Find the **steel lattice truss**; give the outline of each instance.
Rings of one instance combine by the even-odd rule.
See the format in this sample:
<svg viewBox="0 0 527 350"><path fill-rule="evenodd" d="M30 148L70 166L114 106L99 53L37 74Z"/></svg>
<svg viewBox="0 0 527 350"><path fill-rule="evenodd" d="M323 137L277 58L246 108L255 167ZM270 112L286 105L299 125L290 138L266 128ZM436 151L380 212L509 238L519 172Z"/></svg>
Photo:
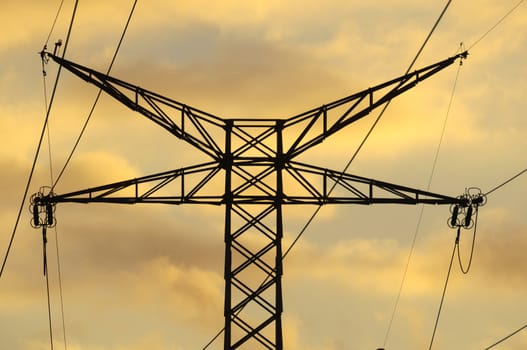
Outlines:
<svg viewBox="0 0 527 350"><path fill-rule="evenodd" d="M470 205L466 200L420 190L323 168L295 161L296 157L345 127L366 116L373 110L466 56L465 52L455 56L349 96L287 119L224 119L48 53L44 54L87 82L97 86L122 103L162 127L175 136L187 142L211 158L209 162L60 195L49 194L35 198L35 206L44 206L61 202L91 203L95 202L116 203L208 204L225 206L225 318L224 349L283 349L281 316L282 312L282 206L297 204L364 204L387 203L414 204L422 203Z"/></svg>

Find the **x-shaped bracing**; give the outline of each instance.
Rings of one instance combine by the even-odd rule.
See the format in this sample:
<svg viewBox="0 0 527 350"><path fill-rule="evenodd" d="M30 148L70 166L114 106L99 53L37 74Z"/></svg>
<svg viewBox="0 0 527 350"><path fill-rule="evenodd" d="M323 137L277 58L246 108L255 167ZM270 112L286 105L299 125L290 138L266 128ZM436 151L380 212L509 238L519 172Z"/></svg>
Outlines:
<svg viewBox="0 0 527 350"><path fill-rule="evenodd" d="M452 197L323 168L295 161L296 157L347 126L367 116L370 112L440 71L467 56L465 52L439 62L287 119L225 119L197 109L49 53L43 54L85 81L98 87L125 105L162 127L175 136L185 141L211 158L209 162L64 194L47 193L35 196L33 204L38 214L38 208L61 202L91 203L95 202L116 203L208 204L225 206L225 307L224 349L283 349L281 314L283 310L282 297L282 206L297 204L374 204L378 203L471 205L465 197ZM41 226L53 221L44 219Z"/></svg>

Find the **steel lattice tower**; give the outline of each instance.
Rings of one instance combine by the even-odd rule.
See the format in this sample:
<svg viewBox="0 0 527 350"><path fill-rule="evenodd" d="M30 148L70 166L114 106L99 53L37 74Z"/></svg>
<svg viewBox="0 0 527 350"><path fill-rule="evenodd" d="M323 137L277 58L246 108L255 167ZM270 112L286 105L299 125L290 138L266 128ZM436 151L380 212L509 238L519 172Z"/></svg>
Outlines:
<svg viewBox="0 0 527 350"><path fill-rule="evenodd" d="M456 204L464 208L479 204L466 197L456 198L331 170L295 161L296 157L352 123L460 59L466 58L466 52L290 118L286 119L224 119L205 112L46 52L46 56L82 79L100 88L120 102L162 127L175 136L187 142L211 158L209 162L60 195L53 193L39 193L33 198L34 226L50 226L53 222L51 207L60 202L91 203L95 202L120 203L208 204L225 206L225 258L224 349L283 349L282 322L282 265L283 209L284 205L307 204L319 205L332 204L364 204L387 203L414 204Z"/></svg>

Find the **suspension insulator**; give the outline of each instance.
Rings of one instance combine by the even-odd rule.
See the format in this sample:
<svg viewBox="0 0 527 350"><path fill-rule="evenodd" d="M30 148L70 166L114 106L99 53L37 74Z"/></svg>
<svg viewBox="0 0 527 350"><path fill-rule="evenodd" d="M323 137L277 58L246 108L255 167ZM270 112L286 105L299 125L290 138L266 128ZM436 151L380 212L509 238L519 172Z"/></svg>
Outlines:
<svg viewBox="0 0 527 350"><path fill-rule="evenodd" d="M473 207L471 206L469 206L466 213L464 221L464 225L465 227L469 227L471 222L471 219L473 211Z"/></svg>
<svg viewBox="0 0 527 350"><path fill-rule="evenodd" d="M47 205L46 203L46 213L47 225L51 226L53 223L53 208L52 204L48 203Z"/></svg>
<svg viewBox="0 0 527 350"><path fill-rule="evenodd" d="M457 205L455 205L452 212L451 223L450 221L451 227L453 227L457 226L457 221L459 210L459 206Z"/></svg>
<svg viewBox="0 0 527 350"><path fill-rule="evenodd" d="M40 226L39 208L40 207L36 204L34 204L33 207L33 225L36 227Z"/></svg>

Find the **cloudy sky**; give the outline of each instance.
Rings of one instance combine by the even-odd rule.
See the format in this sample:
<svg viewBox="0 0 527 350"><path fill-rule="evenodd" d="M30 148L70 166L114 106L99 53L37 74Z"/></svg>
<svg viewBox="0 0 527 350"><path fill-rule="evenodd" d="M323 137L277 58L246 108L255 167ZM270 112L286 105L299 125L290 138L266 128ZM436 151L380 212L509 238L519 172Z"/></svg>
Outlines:
<svg viewBox="0 0 527 350"><path fill-rule="evenodd" d="M286 118L404 74L444 6L444 1L392 0L369 1L317 0L289 1L171 1L139 1L111 75L225 118L252 117ZM223 326L223 207L139 205L135 206L62 204L57 207L57 231L49 231L49 273L55 348L77 350L202 349ZM456 234L447 226L448 206L425 207L405 281L390 332L389 325L421 210L419 206L382 205L364 206L325 206L284 262L284 341L288 350L401 349L428 349ZM442 60L458 52L461 43L471 51L461 67L429 190L455 196L474 186L486 192L526 168L527 130L527 8L523 3L493 31L481 38L517 1L454 1L415 65L415 69ZM526 175L489 194L487 204L480 209L473 263L469 274L462 275L458 262L454 262L433 349L483 349L527 323L527 220L525 215ZM0 247L3 255L11 236L45 115L44 83L39 52L45 43L60 1L7 0L0 3L0 123L2 180ZM60 193L194 164L207 159L165 131L106 96L100 101L80 145L55 190ZM458 69L457 63L394 100L348 172L421 189L427 189ZM31 228L26 202L6 268L0 280L0 347L25 350L50 349L46 287L42 272L42 233ZM29 194L34 193L61 170L98 91L63 70L50 118L49 142L45 139ZM128 0L102 1L80 1L66 58L101 71L106 71L133 3ZM342 170L377 114L373 114L304 154L303 161L337 170ZM315 208L285 209L285 246L289 245ZM47 46L66 36L74 1L65 1ZM527 330L495 348L527 349ZM473 232L463 231L460 244L462 260L467 263ZM46 91L49 99L57 70L55 62L47 65ZM61 319L57 262L60 256L64 310L65 338ZM220 339L208 349L222 349Z"/></svg>

